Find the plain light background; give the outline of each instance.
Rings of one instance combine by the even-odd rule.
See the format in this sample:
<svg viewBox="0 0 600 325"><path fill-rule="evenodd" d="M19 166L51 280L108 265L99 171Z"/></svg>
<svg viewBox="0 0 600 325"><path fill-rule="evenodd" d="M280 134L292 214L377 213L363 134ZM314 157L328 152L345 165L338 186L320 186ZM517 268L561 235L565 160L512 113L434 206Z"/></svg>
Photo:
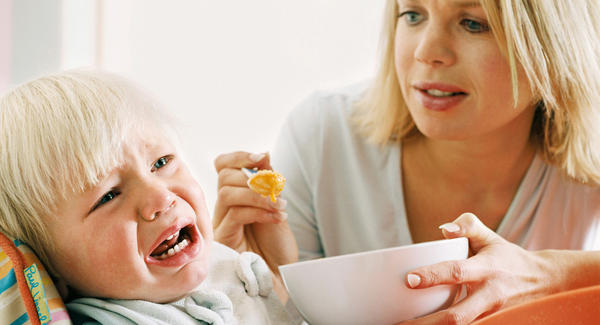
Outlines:
<svg viewBox="0 0 600 325"><path fill-rule="evenodd" d="M170 1L148 0L0 0L0 91L43 74L70 68L95 66L130 77L154 94L181 121L181 133L190 163L205 191L211 213L216 199L217 176L212 163L218 154L238 150L257 152L270 151L288 112L314 90L335 88L370 78L375 70L384 0L176 0Z"/></svg>

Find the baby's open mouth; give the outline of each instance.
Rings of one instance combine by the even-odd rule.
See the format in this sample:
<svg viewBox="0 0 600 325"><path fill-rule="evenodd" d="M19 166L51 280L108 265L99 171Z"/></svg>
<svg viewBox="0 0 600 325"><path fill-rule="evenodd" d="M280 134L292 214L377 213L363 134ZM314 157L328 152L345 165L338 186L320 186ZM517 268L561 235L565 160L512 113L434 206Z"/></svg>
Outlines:
<svg viewBox="0 0 600 325"><path fill-rule="evenodd" d="M158 260L163 260L173 256L177 254L186 248L192 241L190 233L192 225L187 226L178 230L161 243L151 252L150 256Z"/></svg>

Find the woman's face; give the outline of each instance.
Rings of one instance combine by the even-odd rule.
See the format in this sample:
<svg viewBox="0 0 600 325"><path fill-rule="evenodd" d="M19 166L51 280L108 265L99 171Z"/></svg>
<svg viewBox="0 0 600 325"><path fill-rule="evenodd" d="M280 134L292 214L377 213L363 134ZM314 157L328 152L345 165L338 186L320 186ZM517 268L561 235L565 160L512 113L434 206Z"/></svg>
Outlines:
<svg viewBox="0 0 600 325"><path fill-rule="evenodd" d="M400 88L409 110L419 130L426 136L433 139L460 140L491 135L510 136L517 132L529 132L534 109L534 98L522 69L518 70L518 104L514 106L510 69L507 59L503 56L489 27L485 13L478 1L466 0L397 0L399 9L395 38L395 65Z"/></svg>

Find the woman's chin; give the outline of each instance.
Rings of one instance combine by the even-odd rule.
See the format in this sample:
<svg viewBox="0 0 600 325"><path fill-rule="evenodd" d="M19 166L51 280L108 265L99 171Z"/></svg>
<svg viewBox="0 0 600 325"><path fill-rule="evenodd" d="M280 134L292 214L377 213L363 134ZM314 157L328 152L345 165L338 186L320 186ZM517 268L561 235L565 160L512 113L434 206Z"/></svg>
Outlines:
<svg viewBox="0 0 600 325"><path fill-rule="evenodd" d="M457 128L451 128L447 126L429 125L417 126L418 129L423 136L428 139L442 141L462 141L466 140L472 136L471 132L467 132L464 128L455 129Z"/></svg>

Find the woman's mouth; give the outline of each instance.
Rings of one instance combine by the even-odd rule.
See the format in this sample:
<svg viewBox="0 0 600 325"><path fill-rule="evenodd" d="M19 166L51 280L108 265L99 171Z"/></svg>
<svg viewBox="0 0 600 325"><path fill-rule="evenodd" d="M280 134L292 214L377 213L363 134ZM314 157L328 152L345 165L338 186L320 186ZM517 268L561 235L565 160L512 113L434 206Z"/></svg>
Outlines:
<svg viewBox="0 0 600 325"><path fill-rule="evenodd" d="M428 109L436 111L444 111L449 109L457 105L469 95L465 92L461 91L453 91L445 89L433 88L415 88L417 97L422 106Z"/></svg>
<svg viewBox="0 0 600 325"><path fill-rule="evenodd" d="M449 92L443 91L436 89L426 89L428 90L423 90L429 95L435 97L447 97L461 95L467 95L463 92Z"/></svg>

